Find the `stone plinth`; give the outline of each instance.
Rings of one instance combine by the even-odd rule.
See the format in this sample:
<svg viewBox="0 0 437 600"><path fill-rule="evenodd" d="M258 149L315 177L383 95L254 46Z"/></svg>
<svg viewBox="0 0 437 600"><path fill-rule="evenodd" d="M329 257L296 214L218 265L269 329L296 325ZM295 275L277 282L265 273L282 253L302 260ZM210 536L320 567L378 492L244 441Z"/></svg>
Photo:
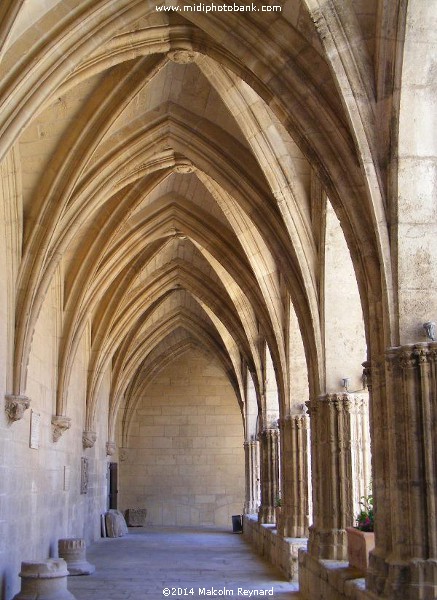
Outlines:
<svg viewBox="0 0 437 600"><path fill-rule="evenodd" d="M375 534L372 532L364 532L354 528L346 528L348 544L348 555L349 565L352 567L356 567L365 573L367 570L369 562L369 552L375 548Z"/></svg>
<svg viewBox="0 0 437 600"><path fill-rule="evenodd" d="M69 538L67 539L60 539L58 542L58 550L60 558L63 558L66 562L69 575L89 575L95 571L95 567L86 560L86 545L84 539L76 538Z"/></svg>
<svg viewBox="0 0 437 600"><path fill-rule="evenodd" d="M105 518L106 523L107 537L120 537L128 533L128 529L124 517L120 511L112 509L106 513Z"/></svg>
<svg viewBox="0 0 437 600"><path fill-rule="evenodd" d="M75 600L75 597L67 590L67 578L68 574L66 562L62 559L49 559L42 561L26 562L22 562L20 575L21 579L21 590L18 594L14 596L13 600Z"/></svg>
<svg viewBox="0 0 437 600"><path fill-rule="evenodd" d="M146 524L147 509L136 508L134 509L127 509L125 514L126 518L127 526L130 527L144 527Z"/></svg>

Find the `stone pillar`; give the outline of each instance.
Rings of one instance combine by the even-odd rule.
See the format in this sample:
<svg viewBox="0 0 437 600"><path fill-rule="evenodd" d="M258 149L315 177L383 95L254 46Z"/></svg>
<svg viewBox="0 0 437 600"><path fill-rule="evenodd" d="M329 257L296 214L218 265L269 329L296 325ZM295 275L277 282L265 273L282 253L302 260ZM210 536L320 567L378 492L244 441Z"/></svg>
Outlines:
<svg viewBox="0 0 437 600"><path fill-rule="evenodd" d="M308 549L311 555L321 559L347 560L346 527L354 525L354 502L352 467L352 447L357 442L353 440L351 421L351 409L354 405L354 397L347 393L337 393L322 396L307 403L310 416L313 484L314 522L310 528Z"/></svg>
<svg viewBox="0 0 437 600"><path fill-rule="evenodd" d="M270 524L275 523L275 498L280 494L279 481L279 429L269 428L263 430L260 436L260 461L261 467L260 471L261 479L261 504L258 514L258 519L260 523Z"/></svg>
<svg viewBox="0 0 437 600"><path fill-rule="evenodd" d="M22 562L20 575L21 579L21 591L14 596L13 600L53 600L75 600L75 597L67 590L67 579L68 573L66 564L63 559L48 559L44 561L32 562Z"/></svg>
<svg viewBox="0 0 437 600"><path fill-rule="evenodd" d="M395 600L431 600L437 598L437 449L436 441L437 405L437 342L406 345L389 349L386 353L385 381L382 365L372 365L372 400L374 415L372 422L372 442L379 450L373 465L374 473L373 479L375 508L375 550L371 553L366 587L372 592L385 598ZM377 407L381 408L381 414L374 413ZM383 453L384 461L379 457Z"/></svg>
<svg viewBox="0 0 437 600"><path fill-rule="evenodd" d="M283 537L304 537L308 535L309 518L308 477L308 438L307 433L309 425L309 417L303 414L288 416L280 420L280 434L282 467L281 471L282 477L282 509L278 530Z"/></svg>
<svg viewBox="0 0 437 600"><path fill-rule="evenodd" d="M58 549L59 557L62 558L66 561L69 575L88 575L94 573L95 567L86 560L86 547L85 540L80 538L68 538L58 540Z"/></svg>
<svg viewBox="0 0 437 600"><path fill-rule="evenodd" d="M245 457L245 466L246 474L245 483L246 495L244 509L244 514L256 514L260 504L260 463L259 440L253 440L244 443Z"/></svg>

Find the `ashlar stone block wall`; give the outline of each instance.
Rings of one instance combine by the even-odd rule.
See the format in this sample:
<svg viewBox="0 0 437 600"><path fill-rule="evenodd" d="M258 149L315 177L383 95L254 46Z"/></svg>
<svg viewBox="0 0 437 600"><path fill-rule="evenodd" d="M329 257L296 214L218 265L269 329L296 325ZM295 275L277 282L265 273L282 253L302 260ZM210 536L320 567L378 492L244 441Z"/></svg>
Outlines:
<svg viewBox="0 0 437 600"><path fill-rule="evenodd" d="M60 308L58 291L54 284L48 291L36 326L28 368L27 393L32 403L21 420L10 425L5 410L0 411L0 599L9 600L21 589L18 575L22 561L41 560L57 555L58 539L68 537L83 537L89 542L100 537L100 513L106 509L106 465L105 442L107 438L107 400L109 392L109 373L105 376L99 395L98 443L91 449L84 451L82 447L82 435L84 420L87 371L86 367L89 346L86 334L80 342L69 387L67 413L72 421L71 427L55 444L51 422L55 409L55 361L58 339L57 322ZM87 494L80 494L81 456L86 456L89 461L89 481ZM31 411L39 415L39 448L30 448ZM5 338L5 320L0 323L2 344L1 357L5 354L4 342ZM1 396L9 389L3 372L1 378Z"/></svg>
<svg viewBox="0 0 437 600"><path fill-rule="evenodd" d="M144 391L139 399L128 439L128 447L119 449L120 471L120 509L135 508L147 508L147 524L185 526L194 525L230 527L232 514L242 514L244 502L244 443L242 418L235 393L219 363L198 351L191 351L169 365Z"/></svg>

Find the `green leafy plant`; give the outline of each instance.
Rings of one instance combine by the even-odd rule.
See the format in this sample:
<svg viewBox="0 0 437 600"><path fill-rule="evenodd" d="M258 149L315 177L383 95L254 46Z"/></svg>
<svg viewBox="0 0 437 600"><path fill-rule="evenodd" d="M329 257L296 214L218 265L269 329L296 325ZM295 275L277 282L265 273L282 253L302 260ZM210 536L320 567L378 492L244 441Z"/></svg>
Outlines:
<svg viewBox="0 0 437 600"><path fill-rule="evenodd" d="M282 500L280 496L277 496L275 499L275 507L281 507L282 505Z"/></svg>
<svg viewBox="0 0 437 600"><path fill-rule="evenodd" d="M367 532L374 532L374 508L373 495L370 489L370 494L366 496L362 496L360 502L361 510L356 518L356 528L362 531Z"/></svg>

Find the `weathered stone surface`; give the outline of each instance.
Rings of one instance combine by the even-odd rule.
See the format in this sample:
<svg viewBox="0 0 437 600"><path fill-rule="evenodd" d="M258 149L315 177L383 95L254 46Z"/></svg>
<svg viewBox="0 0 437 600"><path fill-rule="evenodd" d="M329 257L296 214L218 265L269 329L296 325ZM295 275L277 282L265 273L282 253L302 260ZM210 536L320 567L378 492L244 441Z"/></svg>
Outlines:
<svg viewBox="0 0 437 600"><path fill-rule="evenodd" d="M127 526L130 527L142 527L146 525L147 509L141 508L134 509L127 509L125 514L126 518Z"/></svg>
<svg viewBox="0 0 437 600"><path fill-rule="evenodd" d="M66 562L69 575L87 575L91 574L95 571L95 567L86 560L86 544L84 539L78 538L68 538L58 540L58 551L60 558L63 558Z"/></svg>
<svg viewBox="0 0 437 600"><path fill-rule="evenodd" d="M25 396L9 394L5 396L5 410L11 422L12 421L17 421L23 418L25 410L29 409L30 403L30 399Z"/></svg>
<svg viewBox="0 0 437 600"><path fill-rule="evenodd" d="M348 556L349 566L357 568L366 573L369 562L369 552L375 548L375 534L372 532L367 532L361 531L355 528L347 528L348 552Z"/></svg>
<svg viewBox="0 0 437 600"><path fill-rule="evenodd" d="M67 431L71 426L71 420L69 417L57 415L53 415L52 418L53 442L57 442L66 430Z"/></svg>
<svg viewBox="0 0 437 600"><path fill-rule="evenodd" d="M105 518L106 523L107 537L120 537L128 533L128 529L123 514L117 510L111 509L106 513Z"/></svg>
<svg viewBox="0 0 437 600"><path fill-rule="evenodd" d="M279 494L279 447L280 433L278 428L267 428L261 433L260 440L260 452L261 466L260 470L261 478L261 503L258 514L260 523L269 523L271 524L275 522L275 501Z"/></svg>
<svg viewBox="0 0 437 600"><path fill-rule="evenodd" d="M59 559L49 559L42 561L22 562L20 575L21 579L21 591L15 595L13 600L75 600L75 597L67 590L67 580L68 572L66 562L61 558Z"/></svg>

